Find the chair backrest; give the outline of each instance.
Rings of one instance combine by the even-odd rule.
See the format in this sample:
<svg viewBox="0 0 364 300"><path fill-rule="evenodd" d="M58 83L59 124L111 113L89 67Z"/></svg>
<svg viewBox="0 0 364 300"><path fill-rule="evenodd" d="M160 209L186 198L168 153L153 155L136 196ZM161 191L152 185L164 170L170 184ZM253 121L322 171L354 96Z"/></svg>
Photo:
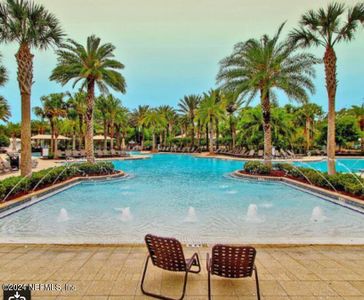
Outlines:
<svg viewBox="0 0 364 300"><path fill-rule="evenodd" d="M249 277L252 275L256 253L255 247L247 246L233 246L217 244L212 248L211 269L211 274L223 277L230 278L236 278Z"/></svg>
<svg viewBox="0 0 364 300"><path fill-rule="evenodd" d="M145 235L145 240L153 265L154 265L160 268L171 271L186 271L186 263L181 243L177 239L160 237L149 234Z"/></svg>

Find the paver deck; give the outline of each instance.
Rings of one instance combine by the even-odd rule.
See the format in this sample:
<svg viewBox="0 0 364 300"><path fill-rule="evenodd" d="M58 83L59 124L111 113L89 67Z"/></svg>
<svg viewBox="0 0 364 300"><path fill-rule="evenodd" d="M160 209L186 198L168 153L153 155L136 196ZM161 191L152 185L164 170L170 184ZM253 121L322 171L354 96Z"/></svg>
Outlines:
<svg viewBox="0 0 364 300"><path fill-rule="evenodd" d="M37 291L32 293L32 299L127 299L152 299L142 295L139 287L147 250L142 246L110 246L92 245L88 246L46 245L18 245L0 244L0 284L13 283L56 284L63 285L67 283L75 287L75 291ZM364 299L364 246L285 246L257 246L257 258L256 263L259 273L262 299L266 300L357 299ZM254 279L227 280L213 277L213 299L256 299ZM177 296L181 288L183 274L172 273L151 267L146 280L146 287L156 293L163 293L169 296ZM185 299L207 299L207 276L205 268L206 253L211 249L207 247L197 248L184 248L186 256L198 251L202 265L202 272L198 274L190 274Z"/></svg>

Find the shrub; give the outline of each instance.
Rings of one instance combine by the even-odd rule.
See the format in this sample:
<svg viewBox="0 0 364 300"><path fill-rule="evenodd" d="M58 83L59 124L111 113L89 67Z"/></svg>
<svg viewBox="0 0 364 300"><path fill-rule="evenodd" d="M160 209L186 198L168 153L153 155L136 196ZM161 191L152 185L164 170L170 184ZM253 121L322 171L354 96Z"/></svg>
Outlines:
<svg viewBox="0 0 364 300"><path fill-rule="evenodd" d="M364 195L364 180L360 177L354 174L344 173L338 173L334 175L329 175L325 172L321 172L313 169L300 167L294 167L290 164L284 163L278 163L273 166L279 170L285 171L291 176L299 179L308 180L313 184L317 186L332 189L333 186L337 191L341 191L351 193L351 194L360 196Z"/></svg>
<svg viewBox="0 0 364 300"><path fill-rule="evenodd" d="M290 171L295 168L290 164L288 163L276 163L275 165L274 163L274 168L278 170L283 171L289 172Z"/></svg>
<svg viewBox="0 0 364 300"><path fill-rule="evenodd" d="M8 193L15 187L11 194L14 195L24 192L29 192L39 184L38 187L40 188L53 183L56 179L59 182L76 176L93 175L112 174L115 170L112 162L98 162L94 164L86 163L80 163L69 165L65 165L53 168L46 169L32 173L31 178L26 178L19 176L10 177L0 181L0 201L5 198Z"/></svg>
<svg viewBox="0 0 364 300"><path fill-rule="evenodd" d="M0 199L2 199L11 191L13 192L10 194L17 194L23 192L25 192L29 190L30 184L29 180L30 179L19 176L14 176L5 179L1 181L1 186L0 191L3 193L0 195Z"/></svg>
<svg viewBox="0 0 364 300"><path fill-rule="evenodd" d="M245 162L244 169L245 171L250 174L255 174L266 175L270 174L270 173L272 169L271 167L261 162L257 161L250 161L246 163Z"/></svg>
<svg viewBox="0 0 364 300"><path fill-rule="evenodd" d="M9 147L10 143L10 141L8 137L4 135L0 135L0 147Z"/></svg>

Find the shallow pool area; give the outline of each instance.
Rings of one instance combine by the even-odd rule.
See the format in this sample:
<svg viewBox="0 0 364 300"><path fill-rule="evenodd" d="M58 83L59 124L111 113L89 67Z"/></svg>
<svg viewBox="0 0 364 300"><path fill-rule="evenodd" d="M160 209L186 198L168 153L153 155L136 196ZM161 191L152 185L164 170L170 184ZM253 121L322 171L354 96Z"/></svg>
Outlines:
<svg viewBox="0 0 364 300"><path fill-rule="evenodd" d="M182 241L188 243L214 243L218 242L243 243L364 243L364 215L358 212L330 202L312 194L297 189L283 183L262 182L232 178L230 173L242 167L242 162L205 158L197 158L190 155L164 154L157 154L146 160L122 161L114 161L115 166L130 174L130 178L98 182L83 182L20 211L0 219L0 242L90 243L141 243L146 233L177 237Z"/></svg>

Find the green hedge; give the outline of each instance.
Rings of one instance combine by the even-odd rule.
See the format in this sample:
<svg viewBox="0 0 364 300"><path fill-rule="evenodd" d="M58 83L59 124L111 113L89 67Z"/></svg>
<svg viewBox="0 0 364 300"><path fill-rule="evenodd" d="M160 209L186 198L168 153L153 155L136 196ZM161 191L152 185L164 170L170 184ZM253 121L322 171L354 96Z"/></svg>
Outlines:
<svg viewBox="0 0 364 300"><path fill-rule="evenodd" d="M38 188L42 187L53 183L57 178L57 183L76 176L101 175L112 174L115 170L112 162L98 162L94 164L88 163L78 163L66 166L66 165L53 168L44 169L40 171L32 173L31 178L26 178L19 176L10 177L0 181L0 202L16 185L16 188L12 191L11 195L15 195L19 193L31 191L39 183Z"/></svg>
<svg viewBox="0 0 364 300"><path fill-rule="evenodd" d="M338 173L334 175L330 175L326 172L322 172L308 168L298 167L294 167L293 165L286 163L278 163L274 165L274 168L279 170L284 171L289 175L296 178L306 180L308 179L312 184L322 187L330 189L333 187L338 191L348 192L354 195L363 196L364 194L364 179L354 174L344 173Z"/></svg>
<svg viewBox="0 0 364 300"><path fill-rule="evenodd" d="M271 173L271 167L261 162L257 161L249 161L244 164L244 171L250 174L254 174L267 175Z"/></svg>

